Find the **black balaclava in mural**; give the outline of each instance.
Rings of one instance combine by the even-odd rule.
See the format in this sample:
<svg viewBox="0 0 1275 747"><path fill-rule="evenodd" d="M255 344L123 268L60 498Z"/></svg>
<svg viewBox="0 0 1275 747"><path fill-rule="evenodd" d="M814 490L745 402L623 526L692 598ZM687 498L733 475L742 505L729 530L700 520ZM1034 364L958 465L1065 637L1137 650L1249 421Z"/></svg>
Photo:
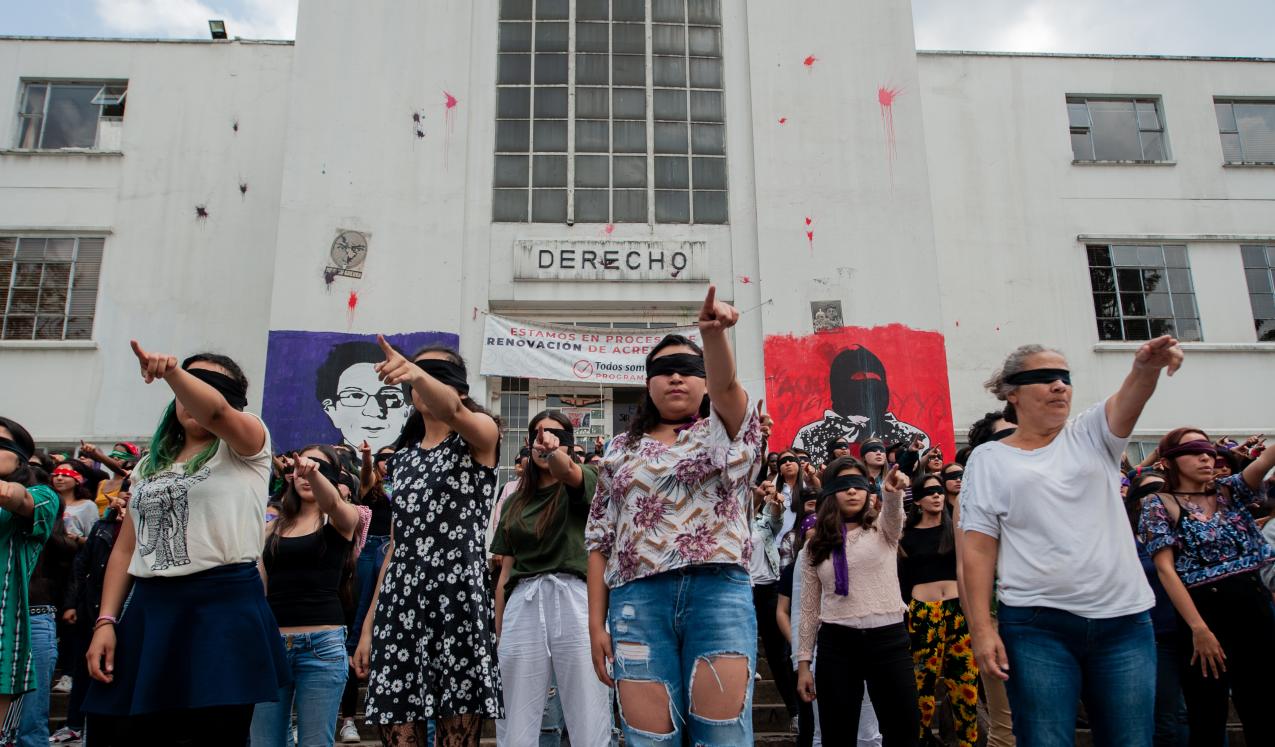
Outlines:
<svg viewBox="0 0 1275 747"><path fill-rule="evenodd" d="M872 421L869 432L880 433L884 426L883 417L888 409L890 400L885 370L880 360L869 350L859 345L855 345L837 354L830 367L829 382L833 411L843 416L866 416Z"/></svg>

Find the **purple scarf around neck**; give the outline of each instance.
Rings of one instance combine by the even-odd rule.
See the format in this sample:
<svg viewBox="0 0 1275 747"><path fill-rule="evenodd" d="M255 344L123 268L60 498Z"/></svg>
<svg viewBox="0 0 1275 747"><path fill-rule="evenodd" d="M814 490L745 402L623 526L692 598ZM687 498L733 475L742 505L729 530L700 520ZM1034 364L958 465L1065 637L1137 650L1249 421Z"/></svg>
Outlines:
<svg viewBox="0 0 1275 747"><path fill-rule="evenodd" d="M849 574L848 562L845 551L846 537L845 522L840 522L840 543L832 550L832 557L835 582L835 593L840 596L848 596Z"/></svg>

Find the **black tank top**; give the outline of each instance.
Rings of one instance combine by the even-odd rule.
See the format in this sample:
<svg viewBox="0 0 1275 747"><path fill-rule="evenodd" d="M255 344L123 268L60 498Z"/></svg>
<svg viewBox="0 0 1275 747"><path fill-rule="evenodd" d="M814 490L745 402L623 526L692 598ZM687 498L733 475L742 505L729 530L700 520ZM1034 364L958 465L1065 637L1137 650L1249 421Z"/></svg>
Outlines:
<svg viewBox="0 0 1275 747"><path fill-rule="evenodd" d="M942 526L922 529L914 527L905 530L900 544L906 554L901 560L901 580L906 587L904 591L905 599L910 598L912 586L938 581L956 581L956 555L954 550L944 553L938 552L942 534Z"/></svg>
<svg viewBox="0 0 1275 747"><path fill-rule="evenodd" d="M346 618L339 592L345 560L352 547L352 541L346 539L328 522L318 531L304 536L268 538L262 555L267 577L268 602L280 627L292 627L326 625L345 625Z"/></svg>

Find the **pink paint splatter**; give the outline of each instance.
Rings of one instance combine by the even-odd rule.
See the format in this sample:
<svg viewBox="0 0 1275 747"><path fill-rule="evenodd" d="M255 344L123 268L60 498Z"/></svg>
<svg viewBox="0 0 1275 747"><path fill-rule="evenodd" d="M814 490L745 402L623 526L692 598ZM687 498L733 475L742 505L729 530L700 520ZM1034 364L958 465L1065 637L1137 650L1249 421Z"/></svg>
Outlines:
<svg viewBox="0 0 1275 747"><path fill-rule="evenodd" d="M886 140L887 156L891 170L892 179L892 168L896 155L896 141L893 117L893 106L898 97L903 93L903 89L884 86L878 88L877 96Z"/></svg>
<svg viewBox="0 0 1275 747"><path fill-rule="evenodd" d="M355 290L351 290L347 300L347 330L352 326L357 307L359 301L358 292Z"/></svg>
<svg viewBox="0 0 1275 747"><path fill-rule="evenodd" d="M603 230L606 235L610 236L614 232L615 228L614 224L607 223Z"/></svg>
<svg viewBox="0 0 1275 747"><path fill-rule="evenodd" d="M813 251L813 241L814 231L806 231L806 236L810 245L811 250Z"/></svg>
<svg viewBox="0 0 1275 747"><path fill-rule="evenodd" d="M444 145L444 167L447 168L450 150L450 142L455 129L454 111L458 103L457 98L444 89L445 101L445 111L444 115L445 127L444 136L445 140Z"/></svg>
<svg viewBox="0 0 1275 747"><path fill-rule="evenodd" d="M456 106L458 102L457 98L448 92L444 90L443 92L445 96L445 105L447 109L452 109Z"/></svg>
<svg viewBox="0 0 1275 747"><path fill-rule="evenodd" d="M806 217L805 218L805 224L809 227L812 223L812 218L808 216Z"/></svg>
<svg viewBox="0 0 1275 747"><path fill-rule="evenodd" d="M813 220L812 216L805 216L804 219L807 230L805 232L812 257L813 255L813 244L814 232L812 228Z"/></svg>
<svg viewBox="0 0 1275 747"><path fill-rule="evenodd" d="M738 277L742 285L743 284L751 284L751 278L747 275L742 275Z"/></svg>
<svg viewBox="0 0 1275 747"><path fill-rule="evenodd" d="M809 68L813 67L814 63L819 59L813 55L808 55L803 61L803 65Z"/></svg>
<svg viewBox="0 0 1275 747"><path fill-rule="evenodd" d="M777 120L780 125L784 125L788 121L787 117L781 117Z"/></svg>

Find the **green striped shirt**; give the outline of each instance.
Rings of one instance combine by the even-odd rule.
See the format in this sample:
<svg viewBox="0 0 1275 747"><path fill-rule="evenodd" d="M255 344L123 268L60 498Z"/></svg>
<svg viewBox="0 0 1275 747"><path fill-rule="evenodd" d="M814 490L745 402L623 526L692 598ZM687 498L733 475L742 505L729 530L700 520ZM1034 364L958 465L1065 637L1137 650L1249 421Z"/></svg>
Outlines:
<svg viewBox="0 0 1275 747"><path fill-rule="evenodd" d="M0 561L3 565L3 574L0 578L0 695L15 695L35 689L35 674L31 659L28 602L29 580L43 546L51 534L56 520L59 498L49 486L38 485L28 488L35 505L32 517L22 517L0 507Z"/></svg>

